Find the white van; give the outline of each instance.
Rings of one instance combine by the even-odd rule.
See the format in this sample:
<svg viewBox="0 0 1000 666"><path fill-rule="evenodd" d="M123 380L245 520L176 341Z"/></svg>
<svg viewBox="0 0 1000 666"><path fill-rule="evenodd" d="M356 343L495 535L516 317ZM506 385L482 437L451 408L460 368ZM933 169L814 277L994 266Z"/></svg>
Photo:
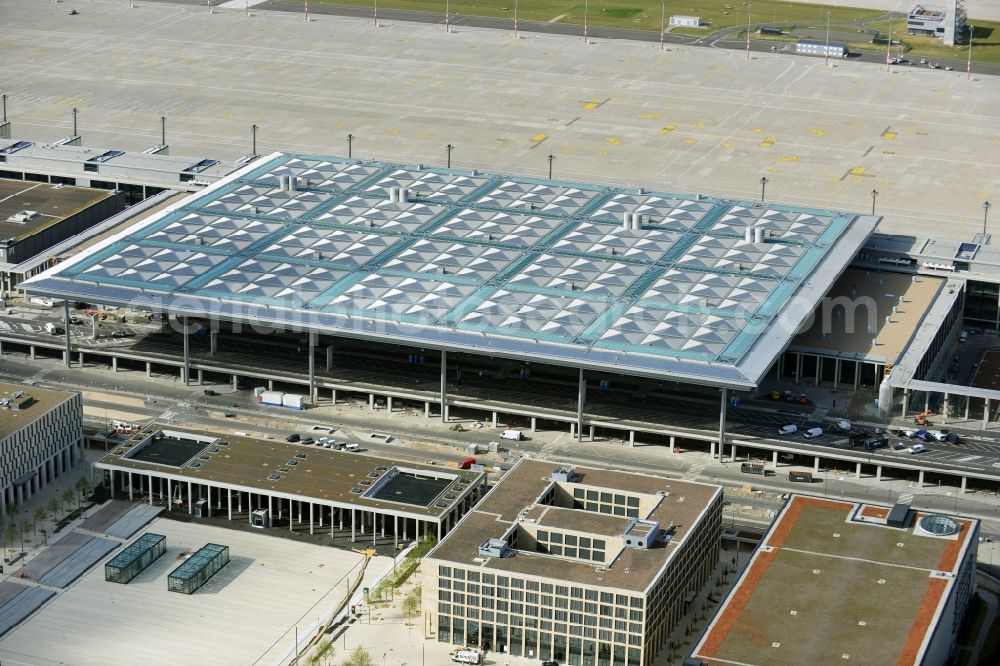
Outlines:
<svg viewBox="0 0 1000 666"><path fill-rule="evenodd" d="M344 451L349 452L360 452L360 446L356 443L347 443L343 448Z"/></svg>
<svg viewBox="0 0 1000 666"><path fill-rule="evenodd" d="M52 335L59 335L65 333L65 329L64 328L53 323L46 323L44 327L46 332Z"/></svg>
<svg viewBox="0 0 1000 666"><path fill-rule="evenodd" d="M518 430L513 430L509 429L503 431L500 436L503 440L504 439L519 441L523 440L523 435L522 431Z"/></svg>
<svg viewBox="0 0 1000 666"><path fill-rule="evenodd" d="M455 650L450 654L452 662L471 664L480 664L482 661L482 653L477 650Z"/></svg>
<svg viewBox="0 0 1000 666"><path fill-rule="evenodd" d="M805 438L815 438L823 435L823 431L820 427L815 427L807 430L803 433Z"/></svg>
<svg viewBox="0 0 1000 666"><path fill-rule="evenodd" d="M29 303L35 305L45 308L53 308L57 303L61 305L61 301L56 301L50 298L46 297L30 297L28 300Z"/></svg>

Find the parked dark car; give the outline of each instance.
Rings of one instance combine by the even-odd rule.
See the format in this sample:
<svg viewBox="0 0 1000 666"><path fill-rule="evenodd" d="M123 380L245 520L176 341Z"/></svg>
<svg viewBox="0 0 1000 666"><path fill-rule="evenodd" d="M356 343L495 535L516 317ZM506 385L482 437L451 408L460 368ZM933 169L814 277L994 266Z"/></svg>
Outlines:
<svg viewBox="0 0 1000 666"><path fill-rule="evenodd" d="M291 443L298 442L301 440L301 436L297 433L293 433L287 436L285 441Z"/></svg>
<svg viewBox="0 0 1000 666"><path fill-rule="evenodd" d="M311 445L315 442L314 438L310 437L306 437L306 438L300 440L300 443L304 445Z"/></svg>
<svg viewBox="0 0 1000 666"><path fill-rule="evenodd" d="M945 438L945 442L946 441L953 444L957 444L961 443L961 439L959 435L955 433L948 433Z"/></svg>
<svg viewBox="0 0 1000 666"><path fill-rule="evenodd" d="M206 389L202 392L207 396L217 396L221 395L220 393L214 390L210 389Z"/></svg>
<svg viewBox="0 0 1000 666"><path fill-rule="evenodd" d="M913 436L913 437L925 442L933 441L936 438L927 431L922 429L916 431Z"/></svg>

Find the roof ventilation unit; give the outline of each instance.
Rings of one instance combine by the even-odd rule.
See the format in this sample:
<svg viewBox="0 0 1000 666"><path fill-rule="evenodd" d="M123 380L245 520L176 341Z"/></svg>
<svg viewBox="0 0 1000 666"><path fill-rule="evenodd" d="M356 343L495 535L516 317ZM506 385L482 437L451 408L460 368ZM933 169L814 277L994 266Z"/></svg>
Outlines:
<svg viewBox="0 0 1000 666"><path fill-rule="evenodd" d="M660 535L659 521L635 519L625 531L623 536L624 544L627 548L642 549L649 549L656 543Z"/></svg>
<svg viewBox="0 0 1000 666"><path fill-rule="evenodd" d="M6 218L7 221L12 223L23 224L32 220L39 216L38 211L26 210L22 210Z"/></svg>
<svg viewBox="0 0 1000 666"><path fill-rule="evenodd" d="M572 467L562 466L553 470L551 478L553 482L571 483L574 479L574 472Z"/></svg>
<svg viewBox="0 0 1000 666"><path fill-rule="evenodd" d="M481 544L478 549L479 555L487 557L502 558L507 554L509 549L506 540L497 538L489 538Z"/></svg>
<svg viewBox="0 0 1000 666"><path fill-rule="evenodd" d="M764 243L765 239L765 229L762 227L757 227L753 228L754 235L753 242L759 244Z"/></svg>

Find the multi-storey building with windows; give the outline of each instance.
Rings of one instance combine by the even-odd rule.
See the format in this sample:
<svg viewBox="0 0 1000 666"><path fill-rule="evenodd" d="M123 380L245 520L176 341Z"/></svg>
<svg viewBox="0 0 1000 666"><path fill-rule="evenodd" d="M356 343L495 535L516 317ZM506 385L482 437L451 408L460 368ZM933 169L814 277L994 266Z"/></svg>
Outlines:
<svg viewBox="0 0 1000 666"><path fill-rule="evenodd" d="M718 560L722 502L721 487L602 469L563 466L555 463L526 459L519 462L428 556L424 564L423 617L425 635L441 642L488 648L496 652L574 664L646 666L651 663L697 589L702 585Z"/></svg>
<svg viewBox="0 0 1000 666"><path fill-rule="evenodd" d="M8 503L22 503L50 482L77 464L81 457L83 444L82 401L81 394L0 383L0 490L0 514L5 513Z"/></svg>

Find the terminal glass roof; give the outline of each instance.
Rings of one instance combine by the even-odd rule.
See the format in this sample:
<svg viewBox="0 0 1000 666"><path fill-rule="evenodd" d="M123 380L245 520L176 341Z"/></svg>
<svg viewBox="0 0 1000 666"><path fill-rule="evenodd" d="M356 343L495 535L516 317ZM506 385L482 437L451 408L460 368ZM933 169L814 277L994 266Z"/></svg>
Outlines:
<svg viewBox="0 0 1000 666"><path fill-rule="evenodd" d="M409 165L275 153L23 285L29 290L106 303L119 302L192 314L214 312L224 318L297 324L321 332L518 357L529 356L575 366L621 366L623 371L717 384L753 385L873 230L877 218L838 212ZM765 229L764 242L745 241L748 226ZM640 214L638 228L624 229L625 215ZM765 355L748 353L766 339ZM297 178L294 189L281 184L287 175ZM397 202L394 188L406 188L405 200ZM779 327L779 318L790 313L794 319Z"/></svg>

